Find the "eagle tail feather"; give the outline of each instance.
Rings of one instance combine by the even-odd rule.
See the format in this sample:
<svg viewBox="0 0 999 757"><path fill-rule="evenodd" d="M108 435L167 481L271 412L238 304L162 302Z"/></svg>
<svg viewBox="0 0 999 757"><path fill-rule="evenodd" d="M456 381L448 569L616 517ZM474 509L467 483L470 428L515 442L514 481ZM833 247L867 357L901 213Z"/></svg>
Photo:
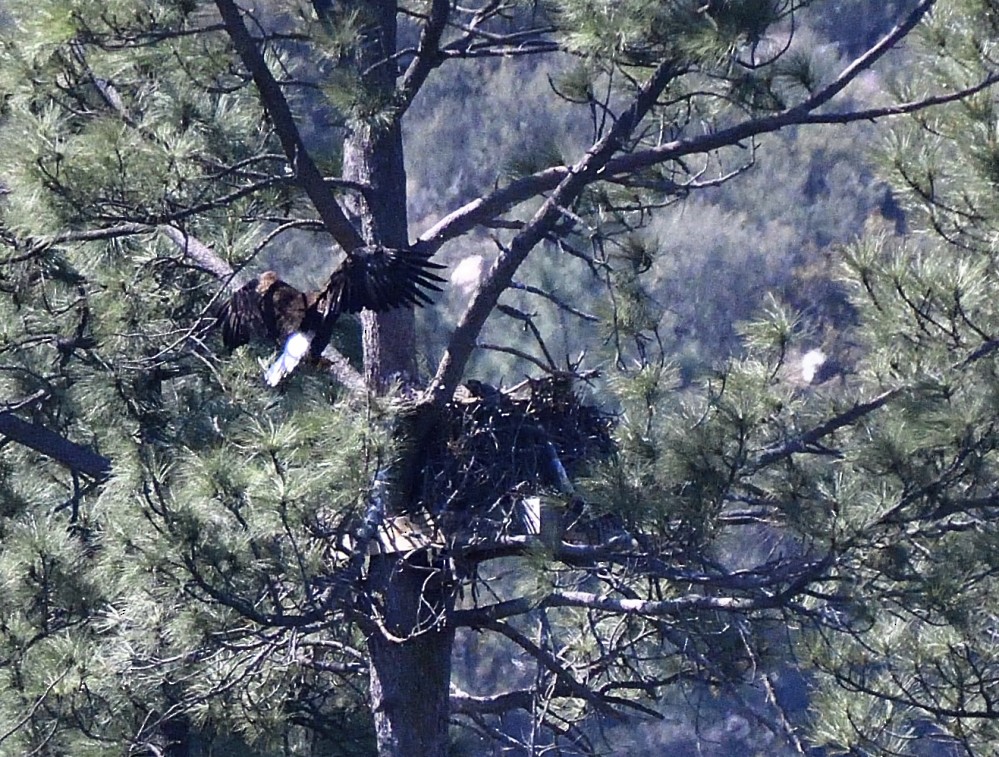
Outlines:
<svg viewBox="0 0 999 757"><path fill-rule="evenodd" d="M293 371L309 351L312 339L311 335L297 331L289 335L282 352L267 369L264 374L265 382L272 387L276 387L284 377Z"/></svg>

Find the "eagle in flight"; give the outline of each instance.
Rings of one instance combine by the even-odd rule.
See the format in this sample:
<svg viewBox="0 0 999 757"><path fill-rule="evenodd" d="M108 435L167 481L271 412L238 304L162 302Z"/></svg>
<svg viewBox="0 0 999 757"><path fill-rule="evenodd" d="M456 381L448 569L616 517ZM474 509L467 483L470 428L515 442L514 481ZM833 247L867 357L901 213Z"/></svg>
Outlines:
<svg viewBox="0 0 999 757"><path fill-rule="evenodd" d="M221 308L218 317L224 344L230 350L256 339L266 339L283 343L283 351L265 371L265 382L274 387L307 355L317 360L330 341L333 326L341 313L355 313L365 309L380 312L407 305L418 306L432 302L427 290L442 291L436 283L445 281L431 270L445 268L412 251L369 246L351 252L340 266L333 271L325 288L321 291L304 293L280 279L274 271L267 271L237 290Z"/></svg>

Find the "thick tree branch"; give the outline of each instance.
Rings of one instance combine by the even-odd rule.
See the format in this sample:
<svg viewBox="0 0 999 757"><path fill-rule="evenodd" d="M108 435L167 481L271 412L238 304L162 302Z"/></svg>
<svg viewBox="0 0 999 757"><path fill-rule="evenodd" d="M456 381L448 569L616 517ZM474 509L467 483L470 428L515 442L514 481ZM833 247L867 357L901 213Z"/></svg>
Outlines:
<svg viewBox="0 0 999 757"><path fill-rule="evenodd" d="M398 88L402 105L399 116L410 105L429 75L444 59L440 49L440 42L449 18L451 6L449 0L432 0L430 11L420 36L415 58L410 64L402 78Z"/></svg>
<svg viewBox="0 0 999 757"><path fill-rule="evenodd" d="M477 226L485 224L517 205L555 187L568 176L571 168L564 166L550 168L514 181L484 197L478 198L447 215L420 236L417 243L424 252L433 253L446 242L464 234Z"/></svg>
<svg viewBox="0 0 999 757"><path fill-rule="evenodd" d="M958 101L999 83L999 71L970 87L958 91L893 105L841 113L812 113L791 117L788 111L768 117L756 119L708 134L672 141L656 147L618 156L608 161L601 180L615 181L655 166L681 158L738 144L754 137L801 125L846 124L871 121L908 114ZM479 226L488 226L499 216L520 204L551 190L570 173L570 166L555 166L515 180L484 197L472 201L448 214L420 235L418 244L425 253L432 254L445 243Z"/></svg>
<svg viewBox="0 0 999 757"><path fill-rule="evenodd" d="M790 597L800 592L805 586L823 577L833 561L832 556L796 564L773 563L753 571L741 571L735 574L714 576L701 575L701 581L690 580L678 573L670 578L687 583L700 583L705 586L705 591L663 600L645 600L634 597L613 597L578 591L554 591L541 598L521 597L480 607L455 611L449 618L455 625L476 628L539 609L566 607L581 607L619 614L652 617L674 617L707 610L742 613L784 606ZM632 567L643 575L663 578L650 561L643 565L639 555ZM738 592L746 596L736 596L704 593L710 591Z"/></svg>
<svg viewBox="0 0 999 757"><path fill-rule="evenodd" d="M239 10L233 0L216 0L216 5L239 57L250 73L259 91L263 103L281 143L282 147L300 185L309 197L334 240L346 251L350 252L364 245L364 241L348 219L327 186L325 179L306 148L284 94L269 69L255 39L250 35Z"/></svg>
<svg viewBox="0 0 999 757"><path fill-rule="evenodd" d="M508 288L517 269L534 247L547 236L562 217L561 208L571 206L588 184L597 179L607 163L622 146L652 107L665 87L680 71L672 61L663 61L641 88L630 106L618 119L610 130L569 171L524 229L515 235L508 248L500 253L489 272L485 275L453 333L429 391L434 404L442 404L450 397L458 383L483 325L495 307L501 293Z"/></svg>
<svg viewBox="0 0 999 757"><path fill-rule="evenodd" d="M841 113L801 113L794 109L771 116L745 122L732 127L689 139L673 141L656 147L622 156L610 163L607 168L610 178L627 175L664 162L737 144L753 137L800 125L847 124L909 114L961 100L999 83L999 72L994 72L979 82L962 90L894 105Z"/></svg>
<svg viewBox="0 0 999 757"><path fill-rule="evenodd" d="M54 459L72 470L83 474L97 481L103 481L110 475L112 464L111 460L65 438L57 433L38 425L27 422L10 412L0 412L0 434Z"/></svg>
<svg viewBox="0 0 999 757"><path fill-rule="evenodd" d="M936 3L936 0L922 0L908 15L870 48L851 62L833 82L799 105L791 108L789 114L799 113L803 114L810 113L830 101L860 74L867 70L913 30Z"/></svg>
<svg viewBox="0 0 999 757"><path fill-rule="evenodd" d="M488 714L502 714L517 709L530 711L535 697L534 692L528 689L523 689L487 696L476 696L463 692L453 690L450 696L451 714L481 715Z"/></svg>

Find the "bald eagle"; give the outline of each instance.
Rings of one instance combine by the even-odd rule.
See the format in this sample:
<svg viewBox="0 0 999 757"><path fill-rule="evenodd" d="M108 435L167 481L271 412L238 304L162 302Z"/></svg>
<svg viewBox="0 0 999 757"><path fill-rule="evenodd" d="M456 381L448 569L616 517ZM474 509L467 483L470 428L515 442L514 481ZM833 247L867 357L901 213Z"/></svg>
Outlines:
<svg viewBox="0 0 999 757"><path fill-rule="evenodd" d="M317 360L330 341L333 326L341 313L355 313L365 309L380 312L407 305L419 306L433 302L426 290L442 291L436 282L444 281L431 270L445 267L411 251L369 246L351 252L340 266L332 272L325 288L321 291L304 293L284 281L273 271L267 271L236 291L220 310L218 318L225 346L232 350L254 339L266 339L283 343L283 351L265 372L265 381L275 387L307 354Z"/></svg>

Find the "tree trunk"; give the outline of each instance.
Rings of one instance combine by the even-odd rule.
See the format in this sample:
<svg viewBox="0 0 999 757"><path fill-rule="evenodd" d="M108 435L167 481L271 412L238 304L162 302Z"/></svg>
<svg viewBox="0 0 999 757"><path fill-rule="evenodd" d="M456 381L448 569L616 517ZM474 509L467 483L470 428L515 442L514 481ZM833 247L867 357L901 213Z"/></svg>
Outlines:
<svg viewBox="0 0 999 757"><path fill-rule="evenodd" d="M454 630L445 620L451 609L453 597L446 571L425 554L415 556L379 555L371 558L367 590L379 603L380 623L386 631L372 634L368 641L371 670L370 693L379 757L446 757L448 750L449 694Z"/></svg>
<svg viewBox="0 0 999 757"><path fill-rule="evenodd" d="M429 552L404 557L398 554L372 555L365 587L382 632L373 632L368 640L370 664L370 695L379 755L383 757L445 757L448 744L449 696L453 631L444 621L454 602L446 565ZM399 248L407 245L406 181L400 124L387 127L371 122L355 123L344 147L344 177L369 188L364 197L353 197L349 204L366 242ZM415 376L414 315L410 308L402 308L377 316L371 312L362 313L365 374L369 386L377 390L392 378ZM396 79L396 64L387 64L396 46L396 0L365 0L362 12L369 22L359 40L356 59L368 88L380 92L388 103ZM389 511L403 505L401 492L389 493Z"/></svg>
<svg viewBox="0 0 999 757"><path fill-rule="evenodd" d="M368 188L365 198L353 196L347 206L360 221L362 235L367 243L399 248L408 244L407 191L400 123L393 118L391 126L371 121L356 121L344 147L343 177ZM392 376L411 377L415 375L415 344L413 311L407 307L379 315L368 312L362 314L365 373L370 386L377 386ZM361 15L368 22L357 44L356 61L359 70L365 71L364 86L383 102L391 102L398 69L392 59L396 46L396 0L366 0Z"/></svg>
<svg viewBox="0 0 999 757"><path fill-rule="evenodd" d="M345 178L369 187L367 204L357 197L349 206L361 223L361 233L367 243L399 248L408 244L408 224L406 206L406 183L401 132L398 126L377 131L367 123L356 127L345 145L343 174ZM401 308L380 314L362 312L365 376L370 386L379 386L391 377L412 378L415 374L415 350L414 315L411 308Z"/></svg>

